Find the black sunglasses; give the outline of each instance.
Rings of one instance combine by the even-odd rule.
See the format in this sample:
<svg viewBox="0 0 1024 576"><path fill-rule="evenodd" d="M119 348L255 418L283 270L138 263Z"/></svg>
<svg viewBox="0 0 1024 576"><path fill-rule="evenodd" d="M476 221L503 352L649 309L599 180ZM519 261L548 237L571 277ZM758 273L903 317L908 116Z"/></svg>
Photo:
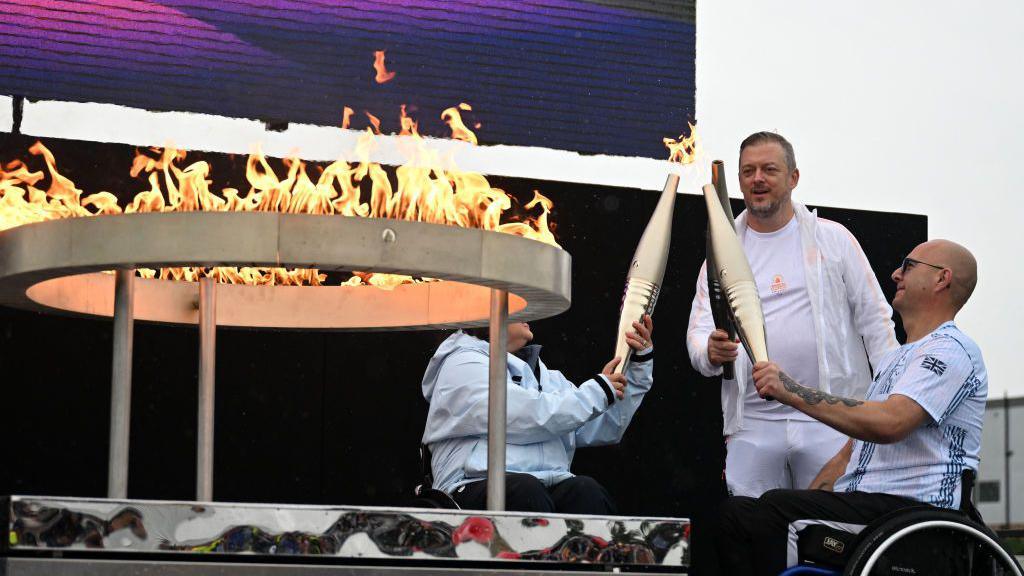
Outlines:
<svg viewBox="0 0 1024 576"><path fill-rule="evenodd" d="M914 265L921 264L940 270L944 270L946 267L928 263L914 259L909 257L905 257L902 262L901 271L901 275L906 274L907 270Z"/></svg>

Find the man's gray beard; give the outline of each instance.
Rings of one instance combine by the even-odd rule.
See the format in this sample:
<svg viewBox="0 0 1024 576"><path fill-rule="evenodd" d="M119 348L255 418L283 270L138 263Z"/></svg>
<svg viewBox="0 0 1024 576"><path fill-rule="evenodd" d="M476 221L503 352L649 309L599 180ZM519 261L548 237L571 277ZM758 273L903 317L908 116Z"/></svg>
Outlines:
<svg viewBox="0 0 1024 576"><path fill-rule="evenodd" d="M748 211L755 217L761 219L767 219L773 217L780 210L782 203L779 201L771 201L766 205L762 205L754 206L749 203L745 203Z"/></svg>

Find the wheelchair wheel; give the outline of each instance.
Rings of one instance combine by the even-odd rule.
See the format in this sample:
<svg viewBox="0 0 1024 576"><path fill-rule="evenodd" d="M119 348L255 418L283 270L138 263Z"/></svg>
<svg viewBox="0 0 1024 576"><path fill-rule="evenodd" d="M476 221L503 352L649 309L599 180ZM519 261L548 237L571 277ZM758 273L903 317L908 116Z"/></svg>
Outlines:
<svg viewBox="0 0 1024 576"><path fill-rule="evenodd" d="M421 486L416 486L416 496L408 505L409 507L420 508L451 509L460 509L460 507L451 496L441 491L431 488L424 488Z"/></svg>
<svg viewBox="0 0 1024 576"><path fill-rule="evenodd" d="M1002 546L995 535L985 526L972 521L959 512L940 510L916 510L884 521L868 535L864 533L844 572L844 576L904 576L910 574L947 575L1024 576L1018 563Z"/></svg>

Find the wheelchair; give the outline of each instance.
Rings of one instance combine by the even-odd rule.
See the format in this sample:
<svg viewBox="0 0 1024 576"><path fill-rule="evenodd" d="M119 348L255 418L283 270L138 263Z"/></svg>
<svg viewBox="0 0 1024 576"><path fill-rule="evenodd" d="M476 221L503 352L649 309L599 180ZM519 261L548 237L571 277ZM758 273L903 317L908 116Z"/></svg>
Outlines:
<svg viewBox="0 0 1024 576"><path fill-rule="evenodd" d="M450 509L448 510L460 509L460 507L451 496L444 492L433 488L433 478L431 464L431 453L426 444L421 444L419 450L422 479L421 483L414 488L414 497L409 504L410 507L419 508Z"/></svg>
<svg viewBox="0 0 1024 576"><path fill-rule="evenodd" d="M997 535L985 525L971 499L974 483L974 471L966 468L961 477L961 510L949 510L923 505L899 510L878 518L856 535L819 525L806 528L798 533L798 547L801 564L788 569L779 576L809 575L842 576L969 575L973 576L1024 575L1019 564L1000 542Z"/></svg>

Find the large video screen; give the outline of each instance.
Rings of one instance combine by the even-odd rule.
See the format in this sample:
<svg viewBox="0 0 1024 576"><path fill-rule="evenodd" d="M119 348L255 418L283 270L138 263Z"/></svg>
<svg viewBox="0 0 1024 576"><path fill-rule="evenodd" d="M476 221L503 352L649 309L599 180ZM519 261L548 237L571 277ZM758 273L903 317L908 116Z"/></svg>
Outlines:
<svg viewBox="0 0 1024 576"><path fill-rule="evenodd" d="M274 125L293 122L340 127L350 107L350 128L365 128L375 116L385 133L399 132L402 104L427 135L449 135L440 112L464 102L472 107L462 115L483 144L506 144L630 156L665 157L661 137L679 135L694 116L694 1L575 0L453 1L424 0L16 0L6 3L0 25L0 94L62 101L111 103L150 110L195 112L268 121Z"/></svg>

